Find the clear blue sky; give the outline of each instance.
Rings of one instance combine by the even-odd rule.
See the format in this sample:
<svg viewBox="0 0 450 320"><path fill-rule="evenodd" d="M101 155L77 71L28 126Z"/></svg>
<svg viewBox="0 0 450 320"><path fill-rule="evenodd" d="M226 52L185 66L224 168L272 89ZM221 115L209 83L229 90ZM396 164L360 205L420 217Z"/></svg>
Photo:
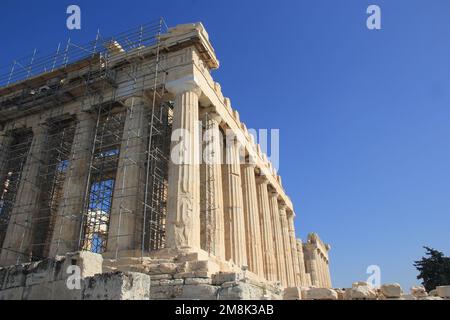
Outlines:
<svg viewBox="0 0 450 320"><path fill-rule="evenodd" d="M450 253L450 1L446 0L354 0L336 1L316 0L282 1L185 1L20 1L2 0L0 4L0 65L6 65L15 58L31 53L35 47L43 51L50 51L70 36L74 41L85 42L94 38L98 27L104 35L114 34L163 15L170 26L182 23L201 21L206 26L222 67L213 74L250 128L279 128L281 136L281 157L280 170L286 190L296 205L298 236L304 239L308 232L315 231L327 242L331 243L331 270L335 286L347 287L353 281L366 279L366 266L377 263L382 269L382 282L400 282L405 289L416 283L416 272L411 263L423 254L422 244ZM79 4L82 11L82 31L68 31L65 26L66 11L68 4ZM366 9L369 4L378 4L382 10L382 31L369 31L366 27Z"/></svg>

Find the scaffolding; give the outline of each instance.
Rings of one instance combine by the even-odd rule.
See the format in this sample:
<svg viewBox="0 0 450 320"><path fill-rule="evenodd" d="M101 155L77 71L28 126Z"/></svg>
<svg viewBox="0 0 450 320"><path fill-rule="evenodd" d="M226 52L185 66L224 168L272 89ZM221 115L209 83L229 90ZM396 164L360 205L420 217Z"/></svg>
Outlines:
<svg viewBox="0 0 450 320"><path fill-rule="evenodd" d="M80 249L100 253L108 251L109 245L116 247L115 257L119 254L120 243L132 237L135 248L143 255L165 247L165 223L167 211L167 187L173 102L166 100L164 59L162 55L161 36L168 28L162 18L111 37L103 37L99 31L95 40L81 46L69 40L65 46L60 45L54 54L40 56L36 49L31 56L14 61L9 71L0 77L0 110L6 134L0 141L1 154L7 157L0 157L0 241L2 256L10 252L17 258L15 262L25 262ZM30 129L19 128L15 123L22 117L45 113L47 120L39 126L43 134L38 135ZM35 196L23 201L16 201L25 183ZM129 187L133 172L139 172L136 186ZM82 106L77 113L70 113L70 104ZM126 101L138 96L140 103L129 105ZM132 228L124 222L130 215L135 223ZM5 241L9 234L17 234L15 241ZM140 118L139 125L130 127L129 123L135 123L138 113Z"/></svg>

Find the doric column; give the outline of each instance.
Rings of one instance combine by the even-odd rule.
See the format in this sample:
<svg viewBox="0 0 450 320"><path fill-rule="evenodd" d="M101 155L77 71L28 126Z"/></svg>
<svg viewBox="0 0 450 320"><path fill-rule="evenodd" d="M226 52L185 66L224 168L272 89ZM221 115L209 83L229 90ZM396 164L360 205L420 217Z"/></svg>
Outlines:
<svg viewBox="0 0 450 320"><path fill-rule="evenodd" d="M297 241L295 233L295 227L294 222L295 214L291 211L289 211L287 215L288 221L288 227L291 246L291 251L293 264L294 278L296 286L300 286L300 267L298 261L297 245Z"/></svg>
<svg viewBox="0 0 450 320"><path fill-rule="evenodd" d="M222 168L223 170L223 184L224 206L225 237L226 249L226 259L232 261L239 266L247 266L247 258L245 224L242 185L241 179L239 147L240 147L234 137L227 137L225 148L225 163Z"/></svg>
<svg viewBox="0 0 450 320"><path fill-rule="evenodd" d="M286 204L280 203L279 209L280 215L280 219L283 237L284 249L285 255L286 271L287 283L289 287L295 287L295 280L293 264L292 255L291 244L289 232L288 222L286 212Z"/></svg>
<svg viewBox="0 0 450 320"><path fill-rule="evenodd" d="M175 101L172 131L171 158L169 164L168 197L168 211L166 225L166 247L176 249L185 248L200 249L200 167L199 162L200 144L198 123L199 119L199 97L202 92L193 79L185 79L166 84L166 88L175 95Z"/></svg>
<svg viewBox="0 0 450 320"><path fill-rule="evenodd" d="M0 265L11 265L29 261L31 253L31 237L32 221L38 210L38 202L40 191L38 187L39 170L45 153L42 148L46 140L47 132L47 127L37 124L33 129L33 140L28 154L27 159L22 171L19 189L16 198L7 230L0 259Z"/></svg>
<svg viewBox="0 0 450 320"><path fill-rule="evenodd" d="M277 281L277 268L276 264L275 257L272 226L271 215L269 204L268 189L268 182L267 177L263 176L258 176L256 182L257 180L257 185L258 205L260 217L261 234L262 236L263 250L264 270L266 279L270 281Z"/></svg>
<svg viewBox="0 0 450 320"><path fill-rule="evenodd" d="M219 115L213 111L207 109L201 117L203 122L204 129L203 140L203 156L200 169L201 189L201 247L206 251L225 261L224 217L221 159L221 134L219 127L221 120Z"/></svg>
<svg viewBox="0 0 450 320"><path fill-rule="evenodd" d="M68 252L76 251L80 249L80 228L82 227L83 213L83 201L86 194L86 187L93 144L96 120L94 116L85 112L81 112L77 114L77 120L76 129L69 159L68 158L69 166L64 183L62 192L63 196L57 212L50 249L50 256L62 255Z"/></svg>
<svg viewBox="0 0 450 320"><path fill-rule="evenodd" d="M250 163L242 165L241 169L242 173L242 185L244 202L244 210L246 233L247 237L246 239L249 270L258 275L264 278L263 256L260 224L259 220L258 203L255 175L255 164Z"/></svg>
<svg viewBox="0 0 450 320"><path fill-rule="evenodd" d="M281 282L283 286L287 286L285 254L283 242L283 234L281 226L279 210L278 199L278 193L273 190L269 194L269 201L272 221L273 223L273 240L275 249L275 253L277 269L277 280Z"/></svg>
<svg viewBox="0 0 450 320"><path fill-rule="evenodd" d="M303 251L303 245L301 240L299 239L297 239L297 251L299 267L300 275L300 286L307 286L309 285L307 280L305 267L305 263Z"/></svg>
<svg viewBox="0 0 450 320"><path fill-rule="evenodd" d="M118 253L122 251L141 249L140 247L142 236L137 230L142 222L143 181L145 170L143 163L146 148L147 136L147 123L145 101L142 97L130 97L124 102L127 110L120 150L112 203L110 221L108 232L107 252L112 253L117 257Z"/></svg>
<svg viewBox="0 0 450 320"><path fill-rule="evenodd" d="M317 265L318 257L317 249L313 248L310 253L310 258L308 261L311 281L311 285L318 287L320 287L320 283L318 267Z"/></svg>

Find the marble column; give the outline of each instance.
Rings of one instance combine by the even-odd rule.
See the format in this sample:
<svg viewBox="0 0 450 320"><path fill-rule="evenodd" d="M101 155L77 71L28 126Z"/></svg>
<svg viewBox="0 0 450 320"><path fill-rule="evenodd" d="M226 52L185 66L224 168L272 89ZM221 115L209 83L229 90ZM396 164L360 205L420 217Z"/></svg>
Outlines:
<svg viewBox="0 0 450 320"><path fill-rule="evenodd" d="M295 278L293 265L291 245L287 216L286 211L286 204L280 203L279 209L280 215L280 219L283 236L284 251L285 253L286 273L287 283L289 287L295 287Z"/></svg>
<svg viewBox="0 0 450 320"><path fill-rule="evenodd" d="M273 190L269 194L269 201L271 212L271 217L273 224L273 240L274 244L276 261L277 269L277 280L281 282L283 286L287 286L285 253L284 249L283 240L283 234L281 226L279 210L278 199L278 193Z"/></svg>
<svg viewBox="0 0 450 320"><path fill-rule="evenodd" d="M261 234L263 246L263 252L264 270L266 279L270 281L277 281L277 268L275 259L275 255L273 237L273 232L269 202L268 189L268 182L267 177L263 176L258 176L256 182L257 180L257 185L258 205L260 217Z"/></svg>
<svg viewBox="0 0 450 320"><path fill-rule="evenodd" d="M255 175L255 164L251 163L242 165L241 169L242 173L242 185L244 202L244 210L246 233L247 237L246 239L249 270L258 275L264 278L263 257L260 223L259 221L258 202Z"/></svg>
<svg viewBox="0 0 450 320"><path fill-rule="evenodd" d="M213 111L207 110L202 116L204 128L203 141L203 157L200 168L201 190L201 223L202 227L201 234L201 247L208 252L225 261L224 215L221 161L221 134L219 127L221 120L220 116Z"/></svg>
<svg viewBox="0 0 450 320"><path fill-rule="evenodd" d="M140 250L141 248L142 235L137 230L141 230L142 218L143 182L145 171L144 161L147 142L147 120L146 113L147 111L145 99L137 96L128 98L124 103L127 109L122 140L120 148L118 166L115 180L112 205L108 233L107 252L112 254L117 258L119 251Z"/></svg>
<svg viewBox="0 0 450 320"><path fill-rule="evenodd" d="M320 287L320 283L319 274L317 263L318 257L317 249L313 249L310 254L310 258L308 261L311 281L311 285L318 287Z"/></svg>
<svg viewBox="0 0 450 320"><path fill-rule="evenodd" d="M295 227L294 223L295 215L293 212L289 211L287 214L288 222L288 227L291 246L291 251L293 264L294 278L296 287L300 286L300 267L298 261L297 245L297 241L295 233Z"/></svg>
<svg viewBox="0 0 450 320"><path fill-rule="evenodd" d="M80 233L83 221L84 199L86 195L86 187L94 139L96 120L95 116L86 112L81 112L76 115L77 119L76 129L70 155L67 172L62 191L63 196L57 212L50 248L50 256L62 255L66 253L79 250L81 246L80 239Z"/></svg>
<svg viewBox="0 0 450 320"><path fill-rule="evenodd" d="M303 245L301 240L299 238L297 241L297 250L299 267L300 275L300 286L308 286L308 283L306 275L305 263L303 251Z"/></svg>
<svg viewBox="0 0 450 320"><path fill-rule="evenodd" d="M200 169L199 158L200 148L199 125L199 97L202 91L194 81L187 80L166 84L167 89L175 95L175 101L172 130L171 158L169 164L168 195L168 211L166 225L166 248L197 250L201 249L200 238Z"/></svg>
<svg viewBox="0 0 450 320"><path fill-rule="evenodd" d="M31 256L31 232L33 224L33 219L39 210L38 201L40 193L39 186L39 174L40 166L45 156L45 152L42 149L46 142L47 132L47 127L43 125L37 124L33 127L33 140L21 175L19 188L12 211L3 246L0 259L0 265L8 265L17 264L29 261Z"/></svg>
<svg viewBox="0 0 450 320"><path fill-rule="evenodd" d="M224 205L225 239L226 259L232 261L239 266L248 266L246 244L245 223L242 184L241 177L240 164L239 143L235 141L235 137L227 137L225 148L225 163L223 166L223 183Z"/></svg>

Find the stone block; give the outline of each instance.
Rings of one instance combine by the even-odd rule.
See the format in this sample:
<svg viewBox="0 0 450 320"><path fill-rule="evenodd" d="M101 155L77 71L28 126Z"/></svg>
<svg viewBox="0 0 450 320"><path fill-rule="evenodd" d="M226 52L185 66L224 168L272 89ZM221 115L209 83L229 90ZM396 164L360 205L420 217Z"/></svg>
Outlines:
<svg viewBox="0 0 450 320"><path fill-rule="evenodd" d="M199 284L195 285L184 285L183 288L182 295L179 297L183 299L198 300L215 300L217 297L218 287L210 285L204 284Z"/></svg>
<svg viewBox="0 0 450 320"><path fill-rule="evenodd" d="M207 284L211 285L212 283L212 279L210 278L185 278L184 283L187 285Z"/></svg>
<svg viewBox="0 0 450 320"><path fill-rule="evenodd" d="M84 278L91 277L97 274L101 274L103 269L102 267L103 263L103 259L101 255L87 251L80 251L78 252L68 253L64 256L60 256L56 257L55 266L55 276L54 274L56 280L63 280L68 278L72 273L67 273L69 266L75 265L79 267L81 272L81 277Z"/></svg>
<svg viewBox="0 0 450 320"><path fill-rule="evenodd" d="M157 264L152 264L149 266L149 270L148 270L150 274L173 274L177 273L177 264L173 263L161 263Z"/></svg>
<svg viewBox="0 0 450 320"><path fill-rule="evenodd" d="M23 287L14 287L16 288L11 288L3 290L0 291L0 300L22 300L23 291Z"/></svg>
<svg viewBox="0 0 450 320"><path fill-rule="evenodd" d="M353 300L376 300L377 298L377 291L373 288L366 282L356 282L354 283L353 283L349 293L347 296L348 297Z"/></svg>
<svg viewBox="0 0 450 320"><path fill-rule="evenodd" d="M129 272L129 273L118 272L114 273L100 274L86 279L85 278L83 298L85 300L148 300L150 297L150 276L145 274Z"/></svg>
<svg viewBox="0 0 450 320"><path fill-rule="evenodd" d="M208 278L210 277L210 273L206 271L195 271L191 272L185 272L176 274L172 277L175 279L190 278Z"/></svg>
<svg viewBox="0 0 450 320"><path fill-rule="evenodd" d="M425 289L424 286L420 285L418 286L413 286L410 291L413 296L417 298L422 298L428 296L428 294Z"/></svg>
<svg viewBox="0 0 450 320"><path fill-rule="evenodd" d="M450 298L450 286L439 286L435 289L437 290L437 295L442 298Z"/></svg>
<svg viewBox="0 0 450 320"><path fill-rule="evenodd" d="M392 284L383 284L380 288L382 294L387 298L397 298L401 297L402 293L402 290L400 284L396 283Z"/></svg>
<svg viewBox="0 0 450 320"><path fill-rule="evenodd" d="M304 298L311 300L337 300L338 298L337 292L335 290L326 288L312 288L306 291L306 297Z"/></svg>
<svg viewBox="0 0 450 320"><path fill-rule="evenodd" d="M172 286L151 286L150 289L150 299L165 299L163 300L172 299L176 299L180 297L182 295L183 291L183 286L181 285L174 285Z"/></svg>
<svg viewBox="0 0 450 320"><path fill-rule="evenodd" d="M290 288L286 288L283 293L283 299L286 300L301 300L302 298L302 293L301 288L297 287L288 287Z"/></svg>
<svg viewBox="0 0 450 320"><path fill-rule="evenodd" d="M241 275L239 273L233 272L220 272L213 275L213 284L217 285L221 285L226 282L231 282L238 281L241 279Z"/></svg>
<svg viewBox="0 0 450 320"><path fill-rule="evenodd" d="M266 297L269 299L272 295L271 293L267 291L260 287L252 285L247 283L240 282L233 286L225 288L220 288L218 292L218 296L219 300L260 300Z"/></svg>
<svg viewBox="0 0 450 320"><path fill-rule="evenodd" d="M66 280L59 280L45 283L41 283L26 287L23 290L23 300L82 300L82 282L80 289L69 289L67 285Z"/></svg>

